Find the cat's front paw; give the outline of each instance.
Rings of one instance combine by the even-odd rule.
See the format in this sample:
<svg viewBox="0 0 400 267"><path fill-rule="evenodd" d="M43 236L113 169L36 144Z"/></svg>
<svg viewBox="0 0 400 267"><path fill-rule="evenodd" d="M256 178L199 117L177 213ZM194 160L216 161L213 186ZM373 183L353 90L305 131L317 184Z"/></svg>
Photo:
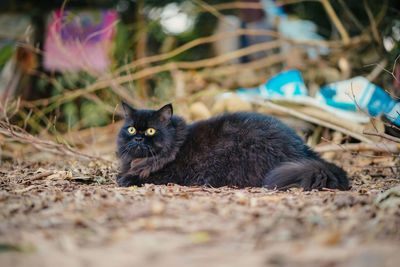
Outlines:
<svg viewBox="0 0 400 267"><path fill-rule="evenodd" d="M141 179L145 179L149 177L151 172L151 167L147 166L137 166L135 167L131 167L131 169L127 172L131 175L137 176L141 178Z"/></svg>
<svg viewBox="0 0 400 267"><path fill-rule="evenodd" d="M137 185L135 186L139 186L143 184L137 176L129 175L124 175L120 174L116 176L116 181L118 185L118 186L123 187L127 187Z"/></svg>
<svg viewBox="0 0 400 267"><path fill-rule="evenodd" d="M151 172L151 163L142 159L139 160L135 160L131 162L130 170L128 171L129 175L139 176L142 179L148 178Z"/></svg>

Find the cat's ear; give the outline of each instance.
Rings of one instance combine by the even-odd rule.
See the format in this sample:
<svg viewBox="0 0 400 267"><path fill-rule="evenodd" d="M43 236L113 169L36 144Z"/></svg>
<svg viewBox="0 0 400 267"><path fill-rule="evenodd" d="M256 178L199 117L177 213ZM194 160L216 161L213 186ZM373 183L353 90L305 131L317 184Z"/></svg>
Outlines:
<svg viewBox="0 0 400 267"><path fill-rule="evenodd" d="M136 109L135 109L128 104L122 100L121 99L122 106L124 110L124 112L125 118L129 118L133 116L136 112Z"/></svg>
<svg viewBox="0 0 400 267"><path fill-rule="evenodd" d="M164 125L168 125L170 123L173 112L173 109L171 104L167 104L157 111L159 121L163 123Z"/></svg>

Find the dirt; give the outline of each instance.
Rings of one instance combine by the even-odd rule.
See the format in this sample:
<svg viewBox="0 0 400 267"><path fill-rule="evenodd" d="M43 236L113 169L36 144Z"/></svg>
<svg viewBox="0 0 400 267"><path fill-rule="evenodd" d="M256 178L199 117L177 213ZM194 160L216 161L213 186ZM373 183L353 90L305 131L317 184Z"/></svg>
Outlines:
<svg viewBox="0 0 400 267"><path fill-rule="evenodd" d="M366 159L364 166L356 166L351 155L347 155L343 160L354 167L345 167L350 175L352 187L350 191L337 191L333 190L304 192L298 188L284 193L260 188L226 188L181 187L177 185L157 186L148 184L142 187L118 188L113 180L117 171L116 165L54 158L52 163L35 162L3 163L0 172L0 266L9 266L207 266L397 266L400 259L400 189L386 196L381 194L400 184L398 169L385 166L391 161ZM361 159L357 165L363 164Z"/></svg>

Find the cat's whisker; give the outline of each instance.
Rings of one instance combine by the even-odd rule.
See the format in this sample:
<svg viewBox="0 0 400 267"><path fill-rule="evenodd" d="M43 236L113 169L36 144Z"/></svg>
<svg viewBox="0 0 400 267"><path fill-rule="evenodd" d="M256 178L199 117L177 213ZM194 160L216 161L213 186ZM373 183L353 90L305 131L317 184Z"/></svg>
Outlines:
<svg viewBox="0 0 400 267"><path fill-rule="evenodd" d="M125 155L130 149L129 143L126 147L123 147L125 148L121 151L121 155Z"/></svg>
<svg viewBox="0 0 400 267"><path fill-rule="evenodd" d="M129 154L130 150L134 147L134 145L130 143L128 143L120 153L121 155L119 156L124 157L128 154Z"/></svg>

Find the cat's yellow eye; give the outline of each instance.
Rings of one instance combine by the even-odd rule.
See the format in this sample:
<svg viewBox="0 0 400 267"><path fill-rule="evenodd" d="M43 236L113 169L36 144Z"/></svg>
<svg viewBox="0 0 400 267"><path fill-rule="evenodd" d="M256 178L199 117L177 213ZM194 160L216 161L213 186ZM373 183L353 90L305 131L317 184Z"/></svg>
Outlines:
<svg viewBox="0 0 400 267"><path fill-rule="evenodd" d="M146 130L146 134L149 135L154 135L156 132L157 131L153 128L149 128Z"/></svg>
<svg viewBox="0 0 400 267"><path fill-rule="evenodd" d="M128 128L128 133L132 135L136 133L136 129L132 126Z"/></svg>

